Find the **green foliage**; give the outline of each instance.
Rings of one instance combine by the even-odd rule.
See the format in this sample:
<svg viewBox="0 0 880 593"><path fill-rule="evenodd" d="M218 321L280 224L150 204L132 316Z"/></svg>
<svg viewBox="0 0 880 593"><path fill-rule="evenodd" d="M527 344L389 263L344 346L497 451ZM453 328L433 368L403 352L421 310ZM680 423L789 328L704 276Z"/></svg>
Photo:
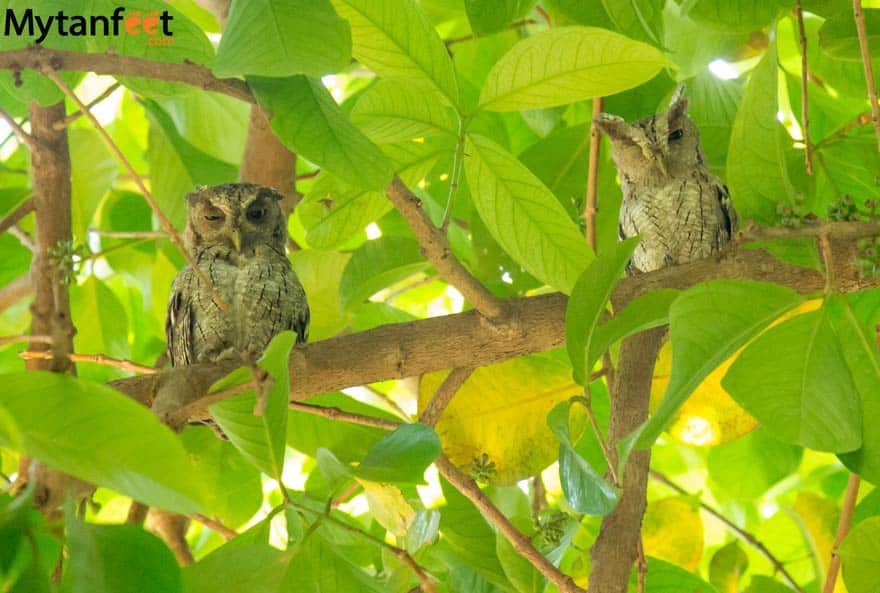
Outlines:
<svg viewBox="0 0 880 593"><path fill-rule="evenodd" d="M528 297L555 290L569 294L565 348L475 370L433 429L414 421L447 372L423 376L421 394L408 379L309 397L310 408L288 409L293 333L279 335L253 371L246 366L213 386L215 392L261 377L264 393L245 392L211 407L227 442L202 425L174 435L149 410L102 384L131 373L116 366L77 363L77 377L22 372L21 344L0 343L0 478L15 479L23 455L97 485L93 499L55 522L31 510L36 492L0 496L0 590L21 593L72 591L404 593L420 585L416 574L387 545L405 549L442 592L541 593L555 589L464 495L429 469L440 452L478 480L484 494L559 568L584 586L591 572L589 550L620 493L602 476L608 465L580 404L584 387L603 437L608 431L611 375L588 382L599 363L616 365L620 339L668 323L672 357L652 418L619 447L621 471L630 444L652 448L651 468L698 494L678 500L696 513L697 497L715 507L777 555L804 591L818 590L830 555L848 471L865 479L852 530L840 550L846 587L853 593L877 590L880 499L880 356L877 349L880 291L803 296L775 284L726 280L644 293L616 311L609 304L635 242L617 242L620 183L606 141L598 158L597 250L586 247L584 218L593 98L604 97L603 110L633 120L664 110L675 85L683 81L708 164L728 185L741 222L806 228L818 217L842 221L875 219L880 169L851 4L842 0L805 0L810 134L802 128L800 35L790 0L720 0L234 0L223 24L193 0L130 0L125 12L169 11L174 43L152 43L143 35L64 35L53 25L42 46L76 52L104 52L167 64L191 64L248 85L281 142L295 153L298 201L286 228L298 248L288 255L310 298L312 342L407 322L463 312L471 306L428 261L411 229L384 194L395 174L417 195L426 214L439 226L450 195L449 252L499 298ZM163 324L171 280L184 262L129 176L88 121L69 124L72 240L52 246L52 264L62 269L74 327L74 351L153 365L165 347ZM93 109L177 229L185 229L187 191L240 178L251 104L191 85L116 72L121 88ZM786 592L774 566L748 542L712 529L690 563L648 557L647 592ZM130 500L182 513L202 513L240 532L228 542L195 520L186 535L197 561L180 570L166 546L139 527L123 524ZM0 106L30 131L28 104L52 105L65 96L41 73L26 69L0 76ZM0 216L5 217L34 192L30 155L3 127L0 137ZM705 450L663 429L676 419L697 431L729 408L759 428ZM32 270L33 214L0 238L0 284L13 283ZM111 0L0 0L0 13L112 15ZM814 238L750 243L809 273L826 273ZM26 334L33 326L30 298L0 310L0 337ZM88 103L113 80L61 69L60 75ZM543 470L551 462L544 510L517 486L499 487ZM877 275L880 247L867 237L852 249L866 280ZM869 41L877 72L879 9L864 1ZM395 432L338 420L340 412L401 423ZM401 376L415 352L403 341L385 376ZM0 53L32 45L37 35L5 35ZM705 380L719 385L705 408L692 409ZM653 508L671 492L653 481L647 493ZM335 373L311 354L304 373ZM814 175L804 174L804 142L811 142ZM676 516L661 509L657 524L675 523ZM62 562L60 584L50 578Z"/></svg>

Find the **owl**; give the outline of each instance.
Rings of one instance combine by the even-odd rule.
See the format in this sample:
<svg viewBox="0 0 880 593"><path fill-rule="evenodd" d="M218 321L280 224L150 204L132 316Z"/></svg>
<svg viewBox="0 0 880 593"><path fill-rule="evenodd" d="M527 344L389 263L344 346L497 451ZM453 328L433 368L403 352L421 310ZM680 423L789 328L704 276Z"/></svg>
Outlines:
<svg viewBox="0 0 880 593"><path fill-rule="evenodd" d="M637 235L641 237L627 269L629 274L651 271L705 257L720 250L733 236L737 227L737 217L726 187L709 169L700 146L699 131L686 112L687 102L682 84L674 92L668 111L630 124L619 117L603 113L594 118L596 125L609 137L612 147L612 157L618 169L623 196L620 210L618 232L620 240Z"/></svg>
<svg viewBox="0 0 880 593"><path fill-rule="evenodd" d="M196 189L186 196L188 211L186 242L194 260L228 307L225 312L212 297L211 287L189 266L182 269L174 280L166 322L168 353L173 367L240 357L253 363L275 335L286 330L294 330L301 344L307 340L310 315L305 293L285 254L286 236L286 221L279 206L280 194L269 188L247 183L234 183Z"/></svg>

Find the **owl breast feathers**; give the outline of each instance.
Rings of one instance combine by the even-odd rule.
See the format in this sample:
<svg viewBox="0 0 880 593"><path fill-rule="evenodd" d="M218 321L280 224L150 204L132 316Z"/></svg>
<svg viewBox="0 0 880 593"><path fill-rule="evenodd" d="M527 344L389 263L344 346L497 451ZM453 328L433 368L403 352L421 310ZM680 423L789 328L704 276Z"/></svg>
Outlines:
<svg viewBox="0 0 880 593"><path fill-rule="evenodd" d="M166 323L169 356L173 367L246 355L253 359L259 356L274 336L285 330L295 330L299 342L305 342L308 335L309 309L304 291L285 254L286 222L278 203L282 196L273 190L253 184L226 184L197 190L187 195L188 213L186 240L194 260L227 306L224 312L213 298L211 288L190 266L183 268L174 280Z"/></svg>
<svg viewBox="0 0 880 593"><path fill-rule="evenodd" d="M621 239L639 235L642 239L634 251L628 273L647 272L705 257L720 250L733 236L737 227L737 216L726 188L707 166L700 146L698 129L686 114L687 100L680 85L674 94L668 111L630 124L615 116L601 113L594 122L611 139L613 159L618 169L623 196L619 218L619 235Z"/></svg>

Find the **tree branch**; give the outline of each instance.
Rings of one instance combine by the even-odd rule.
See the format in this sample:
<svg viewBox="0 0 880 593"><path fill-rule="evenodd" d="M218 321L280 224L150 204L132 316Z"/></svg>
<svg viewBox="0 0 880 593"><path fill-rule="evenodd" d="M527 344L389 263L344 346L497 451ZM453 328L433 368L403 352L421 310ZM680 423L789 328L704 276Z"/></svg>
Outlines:
<svg viewBox="0 0 880 593"><path fill-rule="evenodd" d="M19 222L26 216L34 210L34 202L33 198L28 198L21 203L1 220L0 221L0 233L5 232L16 225Z"/></svg>
<svg viewBox="0 0 880 593"><path fill-rule="evenodd" d="M35 140L31 135L24 131L24 129L15 121L13 117L0 107L0 117L11 129L13 133L18 139L22 143L29 147L32 151L34 148Z"/></svg>
<svg viewBox="0 0 880 593"><path fill-rule="evenodd" d="M221 93L249 103L256 103L255 98L245 82L233 78L220 79L214 76L208 67L187 61L177 63L149 60L116 54L111 52L99 53L91 53L50 49L40 45L33 45L27 48L0 52L0 70L10 70L16 72L26 69L31 69L42 72L47 68L60 71L89 71L97 74L147 77L156 80L182 83L209 91Z"/></svg>
<svg viewBox="0 0 880 593"><path fill-rule="evenodd" d="M808 72L807 40L801 0L796 0L795 9L795 14L798 26L801 57L801 96L802 128L804 138L805 150L805 166L807 175L813 175L812 146L809 131L808 90L809 79Z"/></svg>
<svg viewBox="0 0 880 593"><path fill-rule="evenodd" d="M31 279L31 275L29 271L0 288L0 314L4 311L32 293L34 288Z"/></svg>
<svg viewBox="0 0 880 593"><path fill-rule="evenodd" d="M597 191L598 186L599 164L601 145L601 133L594 120L602 111L603 97L594 97L593 102L590 130L590 139L588 173L585 204L583 216L586 224L586 238L588 244L595 253L597 248L596 237Z"/></svg>
<svg viewBox="0 0 880 593"><path fill-rule="evenodd" d="M465 269L452 253L446 237L433 223L421 207L421 200L396 176L386 191L387 196L407 221L414 232L424 256L435 267L442 277L459 290L465 298L470 303L487 318L492 319L500 317L504 312L504 303L490 292Z"/></svg>
<svg viewBox="0 0 880 593"><path fill-rule="evenodd" d="M839 548L849 531L860 485L860 479L858 475L854 474L850 474L836 534L832 550L832 556L830 560L823 589L823 593L832 593L835 589L841 560L839 554Z"/></svg>
<svg viewBox="0 0 880 593"><path fill-rule="evenodd" d="M853 12L865 75L869 100L871 109L871 120L874 127L878 145L878 151L880 151L880 103L878 103L878 99L865 23L861 0L853 0Z"/></svg>
<svg viewBox="0 0 880 593"><path fill-rule="evenodd" d="M291 401L300 401L310 396L374 382L404 378L444 369L485 366L520 356L557 348L564 344L564 321L567 298L555 293L541 296L506 300L507 330L501 331L489 324L474 310L452 315L383 326L368 331L339 336L294 348L290 356ZM663 287L683 289L698 283L716 278L749 279L786 285L802 293L809 293L825 289L825 277L818 271L784 263L762 250L738 250L722 259L710 258L620 280L611 298L617 311L634 297ZM214 382L238 366L234 361L195 365L167 370L149 377L135 377L113 381L111 385L148 406L160 386L174 384L179 394L174 410L189 405L205 395ZM828 234L835 264L835 291L850 292L880 286L880 280L861 278L856 262L857 239L878 235L878 226L869 223L835 222L820 225ZM778 229L774 236L791 238L816 235L813 227L798 229Z"/></svg>
<svg viewBox="0 0 880 593"><path fill-rule="evenodd" d="M440 418L457 391L474 371L474 367L460 367L452 370L439 387L419 417L419 422L430 426L434 426Z"/></svg>

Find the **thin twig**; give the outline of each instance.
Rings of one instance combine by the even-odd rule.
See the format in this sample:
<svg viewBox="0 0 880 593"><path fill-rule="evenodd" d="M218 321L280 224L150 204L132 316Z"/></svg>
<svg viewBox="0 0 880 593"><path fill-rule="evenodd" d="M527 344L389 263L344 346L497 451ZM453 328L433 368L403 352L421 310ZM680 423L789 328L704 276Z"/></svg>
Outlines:
<svg viewBox="0 0 880 593"><path fill-rule="evenodd" d="M600 150L601 146L601 133L595 122L596 117L601 113L603 104L603 97L597 97L593 99L592 116L590 131L589 163L585 206L583 215L586 225L586 240L595 253L597 248L596 239L596 228L597 196Z"/></svg>
<svg viewBox="0 0 880 593"><path fill-rule="evenodd" d="M155 239L168 238L169 236L166 231L114 231L99 229L89 229L88 233L92 233L102 237L126 239Z"/></svg>
<svg viewBox="0 0 880 593"><path fill-rule="evenodd" d="M433 396L419 417L419 422L430 426L434 426L440 418L455 394L473 372L474 368L464 367L453 369L438 388Z"/></svg>
<svg viewBox="0 0 880 593"><path fill-rule="evenodd" d="M387 394L369 385L363 387L378 399L385 403L389 407L404 421L411 421L410 415L393 399Z"/></svg>
<svg viewBox="0 0 880 593"><path fill-rule="evenodd" d="M383 548L396 557L412 571L421 584L422 590L428 593L437 593L436 585L433 579L412 557L408 552L356 527L336 518L331 514L321 512L303 505L292 503L296 508L313 514L344 530L357 535Z"/></svg>
<svg viewBox="0 0 880 593"><path fill-rule="evenodd" d="M53 340L51 336L47 335L25 335L4 336L0 337L0 346L5 346L9 344L24 342L47 344L52 344Z"/></svg>
<svg viewBox="0 0 880 593"><path fill-rule="evenodd" d="M444 41L444 45L448 48L456 44L472 40L476 38L476 34L470 34L445 40ZM507 28L513 30L528 25L533 25L539 23L533 19L525 18L511 23Z"/></svg>
<svg viewBox="0 0 880 593"><path fill-rule="evenodd" d="M114 92L121 87L121 83L115 82L108 87L98 96L87 104L86 108L90 110L110 96ZM83 111L79 111L79 110L67 116L64 120L54 123L53 126L56 130L63 130L83 115Z"/></svg>
<svg viewBox="0 0 880 593"><path fill-rule="evenodd" d="M452 464L445 455L441 455L435 462L436 467L441 475L474 504L477 509L486 517L511 544L518 554L524 558L530 563L562 593L582 593L583 589L577 586L570 576L564 574L534 547L530 539L519 530L491 501L482 491L473 480Z"/></svg>
<svg viewBox="0 0 880 593"><path fill-rule="evenodd" d="M234 530L226 526L220 521L216 519L208 517L202 514L190 514L189 518L200 523L219 534L227 541L237 537L238 533Z"/></svg>
<svg viewBox="0 0 880 593"><path fill-rule="evenodd" d="M804 138L805 150L805 166L807 175L813 175L812 146L809 131L808 90L809 79L808 74L808 65L807 42L802 5L802 0L796 0L795 7L795 13L798 25L801 57L801 97L802 129Z"/></svg>
<svg viewBox="0 0 880 593"><path fill-rule="evenodd" d="M295 177L295 181L307 180L316 177L320 173L320 169L316 169L316 170L298 175Z"/></svg>
<svg viewBox="0 0 880 593"><path fill-rule="evenodd" d="M852 473L850 474L836 534L832 549L832 554L827 571L826 580L824 584L823 593L833 593L836 583L841 561L839 554L839 548L848 533L851 526L853 514L860 485L860 479L858 475Z"/></svg>
<svg viewBox="0 0 880 593"><path fill-rule="evenodd" d="M760 553L770 562L776 571L780 573L789 586L799 593L804 593L803 588L798 585L779 559L768 550L755 536L739 527L732 521L688 491L671 480L663 474L652 469L649 476L684 496L697 498L702 509L720 521L729 529L745 542L756 549Z"/></svg>
<svg viewBox="0 0 880 593"><path fill-rule="evenodd" d="M226 312L228 307L219 294L211 281L198 265L170 221L162 211L154 197L121 150L97 119L67 84L57 73L52 66L47 65L42 68L42 73L51 80L77 105L124 167L129 171L142 194L171 240L180 251L190 266L202 282L211 289L212 299L222 311Z"/></svg>
<svg viewBox="0 0 880 593"><path fill-rule="evenodd" d="M16 225L22 219L34 210L34 203L33 198L28 198L20 204L11 212L4 217L0 222L0 233L5 232Z"/></svg>
<svg viewBox="0 0 880 593"><path fill-rule="evenodd" d="M289 407L293 410L321 416L332 419L392 431L397 429L402 424L396 421L347 412L335 407L329 407L321 406L299 402L290 402Z"/></svg>
<svg viewBox="0 0 880 593"><path fill-rule="evenodd" d="M6 230L9 234L18 239L21 244L30 251L35 254L37 253L37 246L32 237L19 226L15 225Z"/></svg>
<svg viewBox="0 0 880 593"><path fill-rule="evenodd" d="M4 120L11 129L20 142L24 144L32 150L34 149L35 141L33 137L29 134L15 121L13 117L0 107L0 119Z"/></svg>
<svg viewBox="0 0 880 593"><path fill-rule="evenodd" d="M878 100L873 71L864 17L861 0L853 0L853 11L859 43L862 61L864 68L869 100L871 108L872 120L874 127L878 145L878 151L880 151L880 104Z"/></svg>
<svg viewBox="0 0 880 593"><path fill-rule="evenodd" d="M447 201L440 226L441 231L445 236L451 217L455 195L461 179L465 154L466 133L469 121L469 119L459 114L458 119L459 130L457 143L453 158L449 189L447 197Z"/></svg>
<svg viewBox="0 0 880 593"><path fill-rule="evenodd" d="M388 303L405 293L416 288L430 284L439 278L439 274L431 274L407 284L392 292L383 298L383 302Z"/></svg>
<svg viewBox="0 0 880 593"><path fill-rule="evenodd" d="M84 354L72 353L67 356L71 361L76 363L83 362L115 367L127 372L132 372L146 374L154 374L160 371L152 367L143 365L127 360L114 358L101 354ZM18 354L21 359L28 360L51 360L55 358L53 352L49 351L23 351ZM32 339L35 336L30 336L30 341L36 341Z"/></svg>
<svg viewBox="0 0 880 593"><path fill-rule="evenodd" d="M615 456L612 453L604 437L596 416L591 404L591 398L587 390L583 398L577 398L576 401L582 404L586 410L591 425L596 438L599 444L608 467L614 486L621 487L616 470Z"/></svg>
<svg viewBox="0 0 880 593"><path fill-rule="evenodd" d="M386 191L387 196L407 221L412 229L426 258L448 282L457 288L461 293L482 315L491 319L500 317L506 311L503 302L486 289L477 279L473 277L453 255L446 236L433 223L421 207L420 199L396 176Z"/></svg>

